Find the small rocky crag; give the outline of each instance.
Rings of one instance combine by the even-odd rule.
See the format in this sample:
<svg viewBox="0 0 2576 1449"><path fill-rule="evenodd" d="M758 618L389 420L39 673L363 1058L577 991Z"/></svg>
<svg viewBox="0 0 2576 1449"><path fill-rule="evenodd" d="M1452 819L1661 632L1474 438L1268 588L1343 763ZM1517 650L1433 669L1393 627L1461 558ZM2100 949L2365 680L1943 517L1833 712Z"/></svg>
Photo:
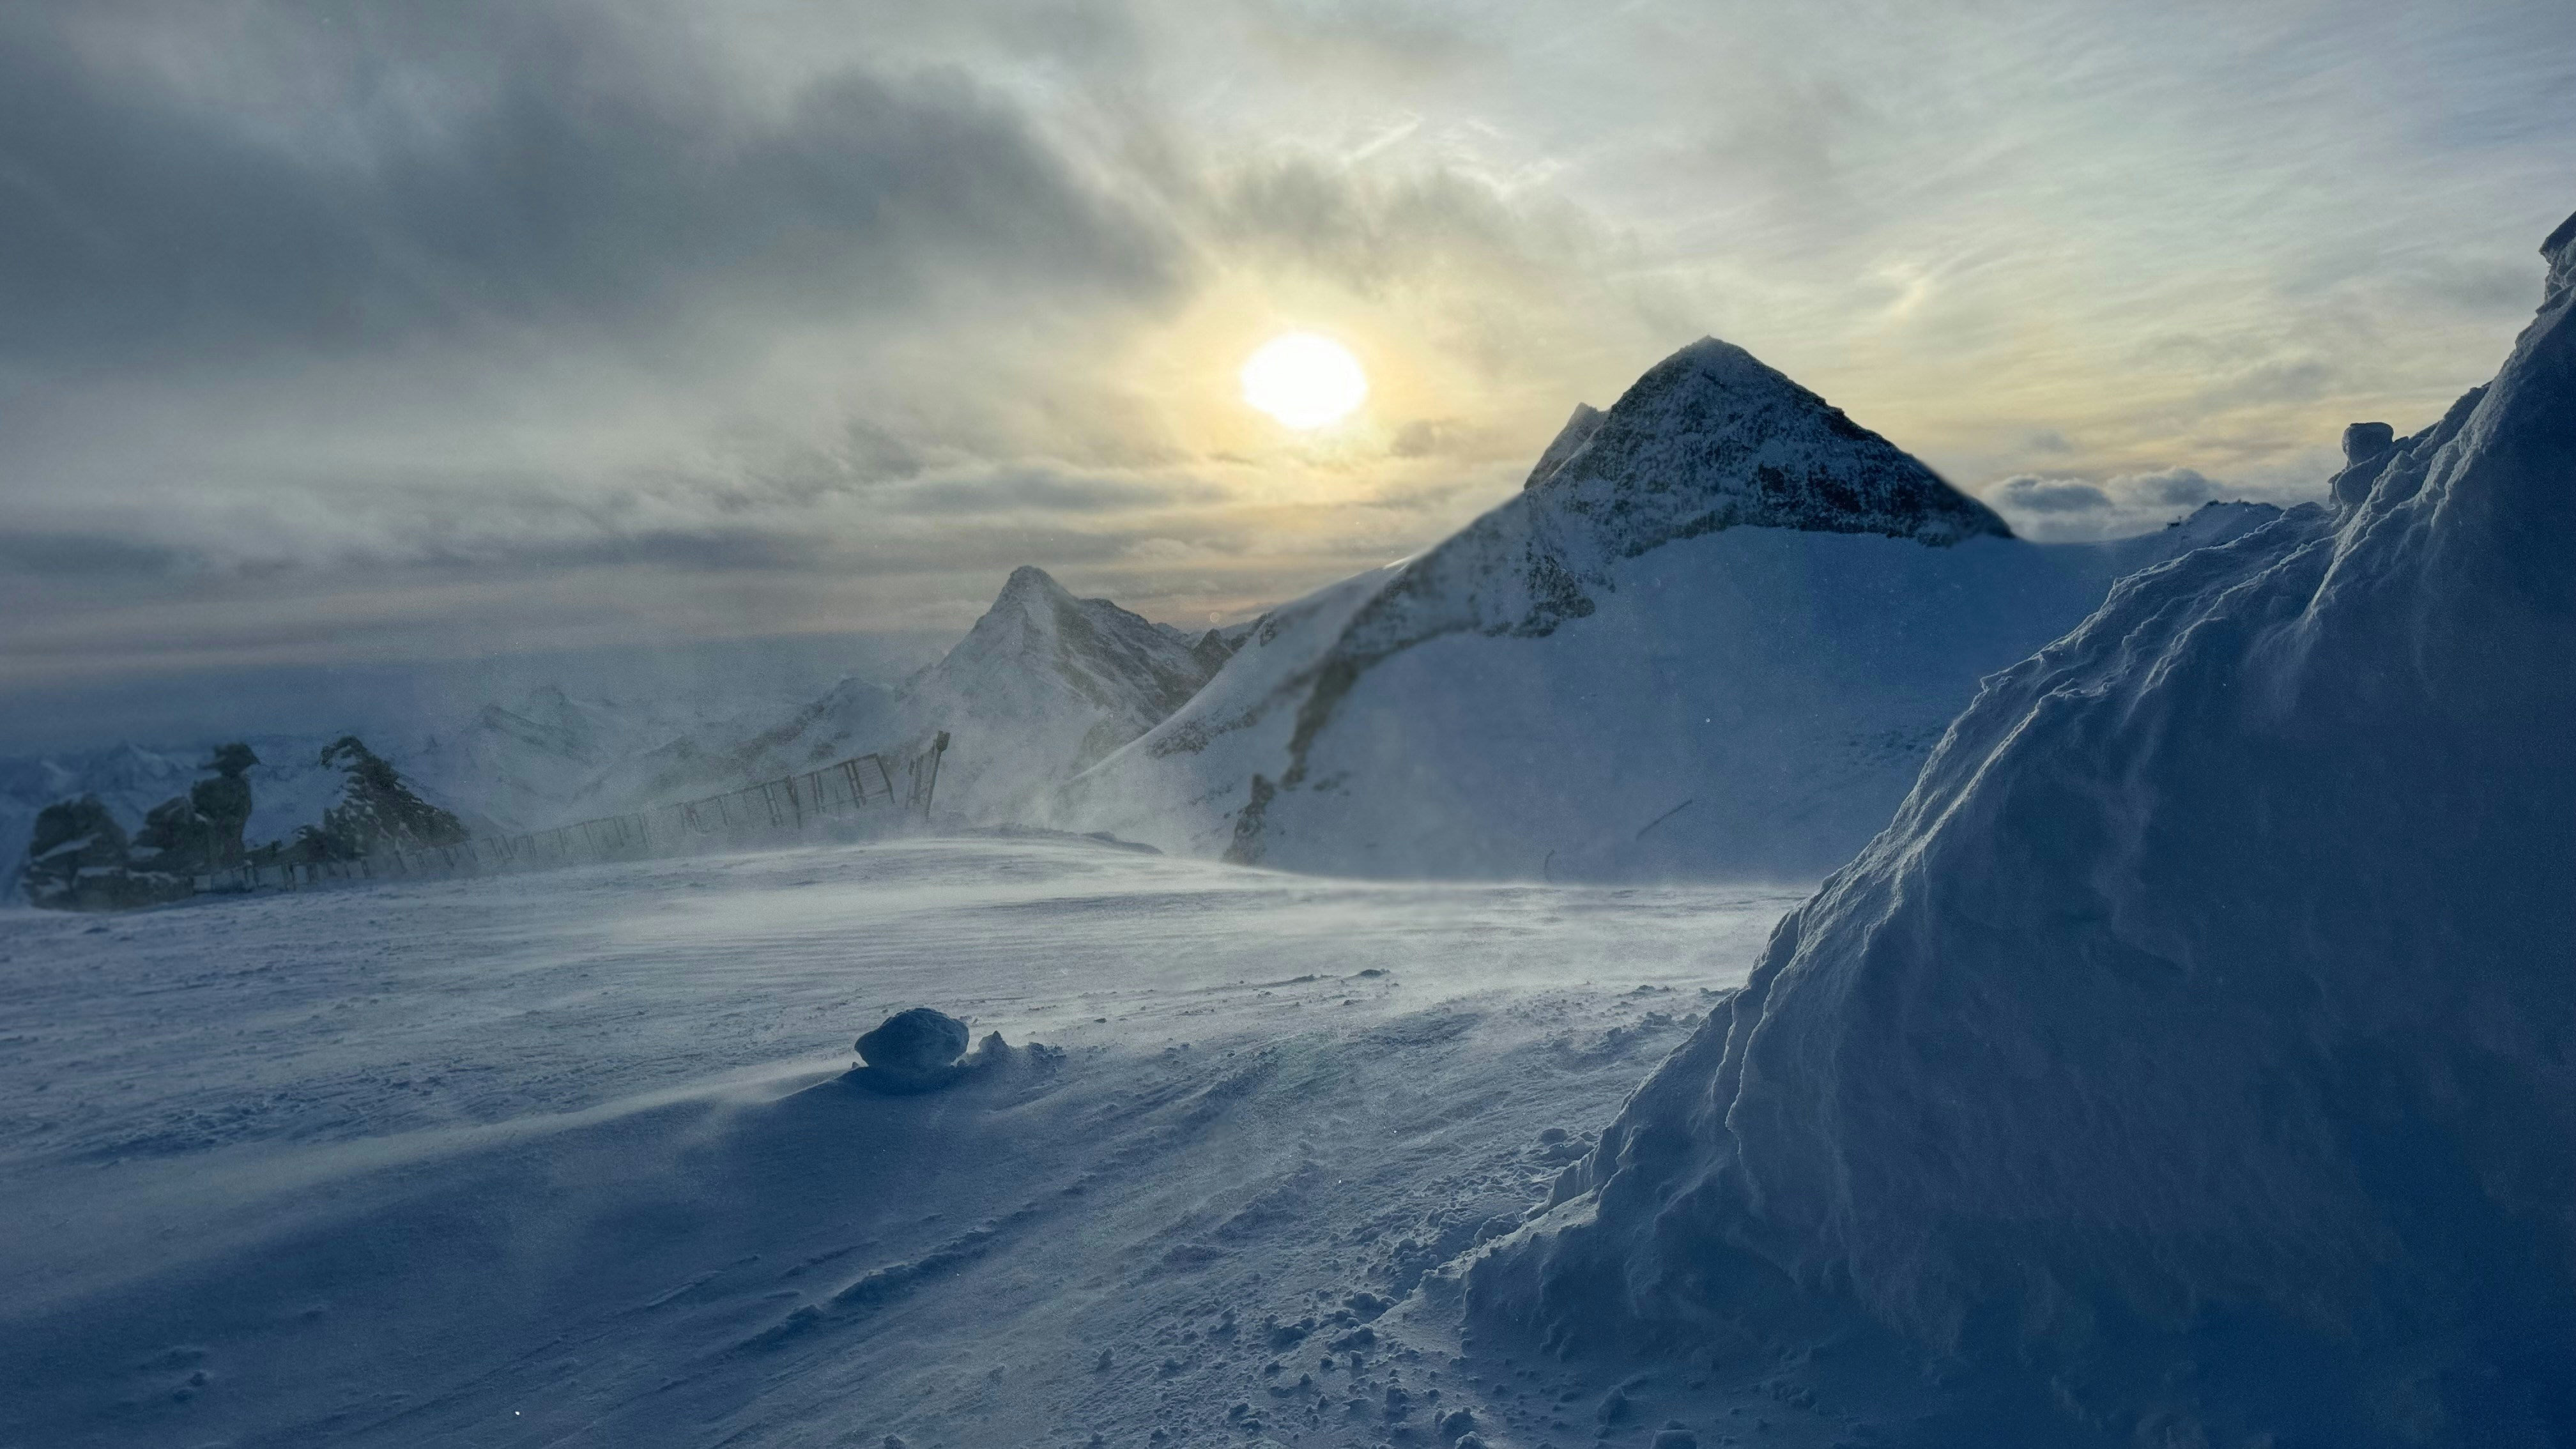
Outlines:
<svg viewBox="0 0 2576 1449"><path fill-rule="evenodd" d="M188 794L167 799L149 811L141 828L131 838L96 794L50 804L36 817L20 882L29 902L41 908L86 911L129 909L186 899L196 891L195 876L240 865L247 856L242 835L252 811L252 791L246 773L260 761L245 743L221 745L203 767L212 777L196 782Z"/></svg>
<svg viewBox="0 0 2576 1449"><path fill-rule="evenodd" d="M968 1054L969 1030L965 1022L929 1007L913 1007L892 1015L854 1043L862 1064L845 1075L848 1081L865 1089L893 1095L914 1095L943 1089L974 1075L993 1071L1018 1058L1039 1066L1051 1066L1061 1054L1035 1042L1016 1052L997 1031L989 1034Z"/></svg>

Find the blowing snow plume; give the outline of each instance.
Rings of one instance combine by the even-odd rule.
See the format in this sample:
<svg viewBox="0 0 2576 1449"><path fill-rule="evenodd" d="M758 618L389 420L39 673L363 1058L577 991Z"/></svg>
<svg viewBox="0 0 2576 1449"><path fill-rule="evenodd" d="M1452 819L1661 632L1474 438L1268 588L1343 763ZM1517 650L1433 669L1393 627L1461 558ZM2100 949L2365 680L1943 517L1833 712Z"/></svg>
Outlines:
<svg viewBox="0 0 2576 1449"><path fill-rule="evenodd" d="M1780 926L1747 986L1638 1092L1540 1221L1472 1271L1473 1302L1571 1346L1621 1344L1734 1354L1837 1316L1895 1331L1936 1361L2037 1384L2076 1420L1981 1425L1975 1442L2341 1445L2546 1445L2576 1440L2576 662L2576 217L2549 238L2546 300L2497 378L2414 438L2358 437L2336 498L2129 580L2077 631L1986 684L1884 833ZM1910 1441L1960 1442L1954 1422Z"/></svg>

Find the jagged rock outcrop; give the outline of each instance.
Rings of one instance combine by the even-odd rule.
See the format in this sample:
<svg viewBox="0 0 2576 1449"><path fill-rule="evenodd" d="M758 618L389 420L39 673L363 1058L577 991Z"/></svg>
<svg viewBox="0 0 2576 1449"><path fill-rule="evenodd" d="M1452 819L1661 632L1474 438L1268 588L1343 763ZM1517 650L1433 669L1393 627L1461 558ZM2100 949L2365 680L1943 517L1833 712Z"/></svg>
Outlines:
<svg viewBox="0 0 2576 1449"><path fill-rule="evenodd" d="M1537 487L1552 477L1564 464L1589 441L1607 415L1587 404L1578 403L1568 421L1542 452L1523 484L1524 490Z"/></svg>
<svg viewBox="0 0 2576 1449"><path fill-rule="evenodd" d="M1941 547L1975 537L2011 538L2010 530L1993 511L1947 484L1917 460L1737 346L1705 337L1648 370L1605 414L1580 409L1542 457L1523 493L1411 563L1351 620L1334 650L1337 669L1356 672L1395 652L1455 631L1538 636L1593 612L1617 565L1672 542L1735 527L1771 527L1819 533L1875 534Z"/></svg>
<svg viewBox="0 0 2576 1449"><path fill-rule="evenodd" d="M196 782L185 796L172 798L153 808L132 840L139 864L151 870L179 874L205 873L239 867L246 858L245 830L253 814L254 798L247 772L262 762L247 744L236 742L219 746L204 767L213 777Z"/></svg>
<svg viewBox="0 0 2576 1449"><path fill-rule="evenodd" d="M125 831L95 794L48 805L37 815L20 881L29 903L43 909L90 911L129 909L184 898L193 890L187 879L159 871L136 870Z"/></svg>
<svg viewBox="0 0 2576 1449"><path fill-rule="evenodd" d="M2541 1446L2576 1436L2576 810L2576 217L2550 238L2548 300L2494 381L2406 440L2362 435L2328 508L2316 506L2122 582L2082 627L1986 683L1884 833L1779 927L1747 985L1637 1093L1542 1218L1473 1270L1472 1303L1572 1346L1626 1343L1768 1355L1840 1314L1902 1335L1927 1356L2069 1414L1879 1435L1903 1442Z"/></svg>
<svg viewBox="0 0 2576 1449"><path fill-rule="evenodd" d="M86 910L122 909L186 898L194 892L196 877L242 864L246 856L243 833L254 809L248 771L261 762L247 744L233 743L218 747L203 768L214 774L195 783L187 794L165 800L147 811L142 826L130 839L110 808L93 792L49 805L37 813L19 883L31 903L44 908Z"/></svg>
<svg viewBox="0 0 2576 1449"><path fill-rule="evenodd" d="M294 838L271 852L272 858L292 862L349 861L385 849L412 851L463 843L469 832L455 814L419 798L391 763L374 754L356 736L344 736L321 752L319 764L344 771L342 795L317 824L300 828Z"/></svg>

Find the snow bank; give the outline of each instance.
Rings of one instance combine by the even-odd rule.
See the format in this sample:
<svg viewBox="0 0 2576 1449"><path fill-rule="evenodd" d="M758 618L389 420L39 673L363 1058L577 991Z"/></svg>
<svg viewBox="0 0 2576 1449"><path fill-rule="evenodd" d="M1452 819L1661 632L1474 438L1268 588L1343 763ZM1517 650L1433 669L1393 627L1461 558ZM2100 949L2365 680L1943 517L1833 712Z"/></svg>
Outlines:
<svg viewBox="0 0 2576 1449"><path fill-rule="evenodd" d="M1576 1344L1642 1337L1704 1348L1781 1339L1793 1317L1839 1303L1971 1364L2030 1363L2095 1424L2156 1443L2546 1444L2576 1430L2576 671L2576 218L2551 238L2549 299L2497 378L2415 437L2356 448L2333 513L2316 506L2129 580L2076 632L1986 683L1884 833L1780 927L1747 986L1641 1089L1541 1222L1473 1272L1474 1302Z"/></svg>

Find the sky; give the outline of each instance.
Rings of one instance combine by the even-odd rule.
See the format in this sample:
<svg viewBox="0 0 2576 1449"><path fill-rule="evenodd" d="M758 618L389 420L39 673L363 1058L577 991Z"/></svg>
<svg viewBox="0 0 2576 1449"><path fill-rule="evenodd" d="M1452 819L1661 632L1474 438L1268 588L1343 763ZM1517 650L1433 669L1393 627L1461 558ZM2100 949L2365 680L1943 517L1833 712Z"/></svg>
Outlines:
<svg viewBox="0 0 2576 1449"><path fill-rule="evenodd" d="M2538 242L2576 200L2576 5L2545 3L1464 4L1365 0L946 0L945 4L271 0L38 4L0 10L0 740L162 689L489 655L963 631L1019 563L1173 623L1227 620L1424 547L1507 496L1577 401L1605 405L1658 358L1704 334L1739 343L1919 456L2040 540L2142 532L2211 497L2318 497L2344 423L2380 418L2412 432L2489 374L2539 297ZM1300 434L1243 405L1236 369L1264 341L1297 330L1340 341L1369 372L1369 401L1342 425Z"/></svg>

